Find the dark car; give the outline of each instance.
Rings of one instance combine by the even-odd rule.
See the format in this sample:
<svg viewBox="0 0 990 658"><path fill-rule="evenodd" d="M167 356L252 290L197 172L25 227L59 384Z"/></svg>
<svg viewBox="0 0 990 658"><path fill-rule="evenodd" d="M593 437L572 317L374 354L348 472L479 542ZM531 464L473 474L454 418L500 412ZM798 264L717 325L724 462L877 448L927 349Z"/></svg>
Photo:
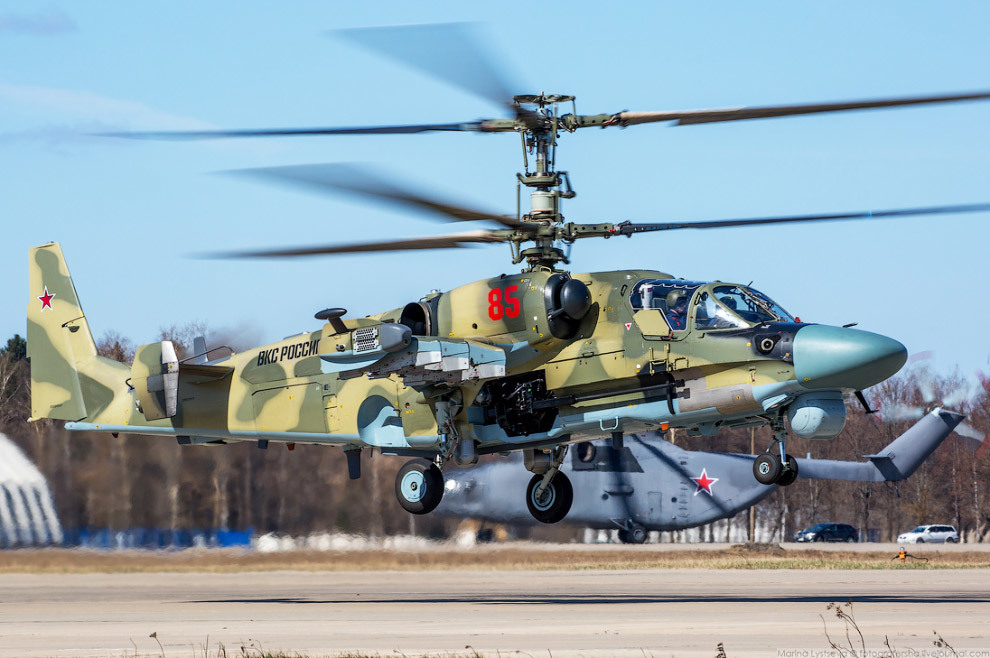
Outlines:
<svg viewBox="0 0 990 658"><path fill-rule="evenodd" d="M837 523L820 523L795 533L794 540L798 542L819 542L823 541L838 542L857 542L859 538L857 529L849 525Z"/></svg>

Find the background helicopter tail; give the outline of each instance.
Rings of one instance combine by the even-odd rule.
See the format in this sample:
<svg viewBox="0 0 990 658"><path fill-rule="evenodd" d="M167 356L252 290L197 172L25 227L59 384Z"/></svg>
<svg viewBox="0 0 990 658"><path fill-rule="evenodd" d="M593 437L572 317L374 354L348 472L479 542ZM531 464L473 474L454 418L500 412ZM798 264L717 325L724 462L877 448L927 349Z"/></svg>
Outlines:
<svg viewBox="0 0 990 658"><path fill-rule="evenodd" d="M915 472L918 468L942 442L964 419L963 415L947 410L936 408L925 416L886 447L878 454L866 456L888 481L896 481L905 479Z"/></svg>
<svg viewBox="0 0 990 658"><path fill-rule="evenodd" d="M29 249L29 297L27 307L27 354L30 362L31 382L31 420L46 418L76 421L93 417L112 402L115 395L114 390L124 385L128 371L126 366L98 355L95 343L79 301L59 244L51 243Z"/></svg>
<svg viewBox="0 0 990 658"><path fill-rule="evenodd" d="M799 477L813 479L829 479L855 481L899 481L908 478L956 428L965 419L963 415L947 410L937 408L922 417L918 422L876 454L866 455L868 462L859 462L813 459L798 459Z"/></svg>

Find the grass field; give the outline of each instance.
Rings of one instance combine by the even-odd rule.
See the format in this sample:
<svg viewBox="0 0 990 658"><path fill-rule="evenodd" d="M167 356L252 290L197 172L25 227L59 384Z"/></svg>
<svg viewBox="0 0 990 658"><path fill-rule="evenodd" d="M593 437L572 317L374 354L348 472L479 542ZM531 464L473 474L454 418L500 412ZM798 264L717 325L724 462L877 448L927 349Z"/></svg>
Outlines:
<svg viewBox="0 0 990 658"><path fill-rule="evenodd" d="M723 549L651 550L647 547L601 551L538 548L490 546L484 545L467 549L437 546L424 550L398 550L376 549L340 551L299 551L276 553L224 550L187 550L171 552L129 551L100 551L53 549L0 551L0 573L234 572L287 570L296 571L429 570L473 569L526 570L663 569L824 569L845 570L868 569L990 569L990 552L930 551L921 554L927 561L910 559L902 565L891 552L862 552L814 549L785 551L776 545L736 546Z"/></svg>

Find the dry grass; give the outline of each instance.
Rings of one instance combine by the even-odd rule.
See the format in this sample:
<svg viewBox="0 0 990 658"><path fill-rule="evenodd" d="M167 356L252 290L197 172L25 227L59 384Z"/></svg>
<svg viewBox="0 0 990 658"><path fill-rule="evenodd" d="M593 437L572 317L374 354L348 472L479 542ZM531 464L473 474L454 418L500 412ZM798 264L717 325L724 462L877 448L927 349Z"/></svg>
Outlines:
<svg viewBox="0 0 990 658"><path fill-rule="evenodd" d="M902 565L888 552L857 552L809 550L793 551L754 549L740 546L719 550L579 550L555 551L543 549L486 547L468 549L434 548L422 551L374 550L267 553L213 550L188 550L177 552L120 551L108 552L56 549L0 551L0 573L45 573L228 572L288 570L294 571L469 570L583 570L612 569L815 569L838 570L869 569L990 569L990 552L926 552L929 562L909 561Z"/></svg>

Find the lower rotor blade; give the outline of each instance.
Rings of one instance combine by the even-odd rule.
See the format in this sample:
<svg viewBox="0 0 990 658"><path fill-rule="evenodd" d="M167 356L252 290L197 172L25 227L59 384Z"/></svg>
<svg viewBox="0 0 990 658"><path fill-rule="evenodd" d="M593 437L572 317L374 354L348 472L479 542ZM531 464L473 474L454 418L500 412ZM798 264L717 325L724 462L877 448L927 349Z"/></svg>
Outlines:
<svg viewBox="0 0 990 658"><path fill-rule="evenodd" d="M679 223L666 223L636 224L629 222L624 222L615 226L614 234L631 235L637 233L689 229L706 229L777 224L828 221L883 219L889 218L941 214L948 214L982 212L990 212L990 203L940 206L903 209L827 214L720 220Z"/></svg>
<svg viewBox="0 0 990 658"><path fill-rule="evenodd" d="M250 176L289 184L320 192L341 192L441 215L449 219L460 221L473 221L490 220L514 229L533 225L525 225L511 217L476 210L436 200L382 179L367 169L359 166L346 164L317 164L236 170L225 172L236 175Z"/></svg>
<svg viewBox="0 0 990 658"><path fill-rule="evenodd" d="M791 116L842 111L874 109L926 104L982 100L990 99L990 90L957 94L952 94L822 103L756 107L738 107L676 111L644 112L620 112L614 116L614 124L626 126L645 123L675 121L675 125L688 125L708 123Z"/></svg>
<svg viewBox="0 0 990 658"><path fill-rule="evenodd" d="M411 134L436 131L481 131L483 121L463 123L405 125L397 126L285 128L246 129L236 130L124 132L101 133L100 136L147 140L174 140L172 141L268 137L284 137L330 135L387 134Z"/></svg>
<svg viewBox="0 0 990 658"><path fill-rule="evenodd" d="M222 252L203 254L199 257L210 258L273 258L370 252L456 248L462 248L477 243L483 244L504 242L506 238L493 231L474 231L462 233L391 241L335 245L329 245L269 250L257 250Z"/></svg>

